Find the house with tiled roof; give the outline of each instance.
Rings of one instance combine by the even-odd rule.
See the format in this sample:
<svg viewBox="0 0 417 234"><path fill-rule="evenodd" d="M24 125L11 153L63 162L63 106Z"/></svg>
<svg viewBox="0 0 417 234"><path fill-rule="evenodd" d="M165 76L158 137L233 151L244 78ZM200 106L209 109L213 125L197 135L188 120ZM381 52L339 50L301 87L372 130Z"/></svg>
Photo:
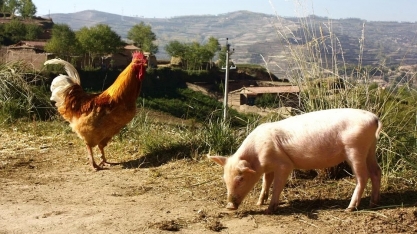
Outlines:
<svg viewBox="0 0 417 234"><path fill-rule="evenodd" d="M52 55L45 52L44 47L45 49L46 41L21 41L13 45L7 46L5 53L5 62L12 62L23 61L33 66L34 69L38 69L42 68L44 62L52 57Z"/></svg>
<svg viewBox="0 0 417 234"><path fill-rule="evenodd" d="M233 91L229 93L229 105L235 105L233 106L242 105L246 105L251 106L255 105L256 99L261 97L266 94L276 95L278 97L279 103L277 107L299 107L299 96L300 90L298 86L285 85L283 86L279 86L257 87L259 86L244 87Z"/></svg>

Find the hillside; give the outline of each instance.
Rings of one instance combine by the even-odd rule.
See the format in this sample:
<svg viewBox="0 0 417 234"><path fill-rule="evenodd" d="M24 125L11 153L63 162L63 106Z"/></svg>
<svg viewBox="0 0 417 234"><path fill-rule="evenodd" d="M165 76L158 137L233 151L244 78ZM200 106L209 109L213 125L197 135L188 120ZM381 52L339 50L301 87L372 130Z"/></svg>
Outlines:
<svg viewBox="0 0 417 234"><path fill-rule="evenodd" d="M132 26L142 21L151 26L158 39L157 43L160 51L156 56L160 59L169 58L163 49L166 43L173 40L188 42L196 41L204 43L211 36L218 38L221 43L225 43L225 38L229 38L229 42L235 50L231 58L236 64L251 63L264 65L263 56L268 63L270 69L279 76L281 72L278 67L286 68L288 56L285 43L281 43L283 39L277 32L284 32L286 39L295 40L302 32L300 23L306 19L292 18L283 18L272 15L242 11L216 15L199 15L168 18L148 18L130 17L90 10L69 14L51 14L50 16L55 23L64 23L77 30L84 26L88 27L101 23L111 26L122 38L126 38L127 33ZM364 43L363 65L378 64L392 65L405 64L417 64L417 23L399 22L368 22L364 20L352 18L348 19L330 19L321 17L311 16L307 20L318 29L320 27L327 35L330 28L340 43L343 49L343 56L347 63L357 64L359 56L359 42L364 28Z"/></svg>

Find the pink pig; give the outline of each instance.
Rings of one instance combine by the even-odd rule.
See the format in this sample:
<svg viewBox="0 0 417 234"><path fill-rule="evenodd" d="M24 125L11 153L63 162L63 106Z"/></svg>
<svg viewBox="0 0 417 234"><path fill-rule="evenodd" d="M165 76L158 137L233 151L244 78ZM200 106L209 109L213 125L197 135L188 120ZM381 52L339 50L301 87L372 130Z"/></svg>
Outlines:
<svg viewBox="0 0 417 234"><path fill-rule="evenodd" d="M356 186L349 205L345 211L353 211L358 207L369 177L372 183L371 206L375 206L379 203L380 191L381 171L375 155L377 141L382 125L377 116L367 111L356 109L332 109L308 113L288 118L281 121L261 124L250 133L234 155L230 157L216 156L207 156L212 160L224 167L224 179L227 189L227 209L236 210L251 189L263 174L262 190L257 205L263 205L267 199L270 186L274 181L271 201L268 208L267 213L275 212L279 203L279 197L286 183L288 177L294 169L321 169L334 166L346 160L352 168L356 177Z"/></svg>

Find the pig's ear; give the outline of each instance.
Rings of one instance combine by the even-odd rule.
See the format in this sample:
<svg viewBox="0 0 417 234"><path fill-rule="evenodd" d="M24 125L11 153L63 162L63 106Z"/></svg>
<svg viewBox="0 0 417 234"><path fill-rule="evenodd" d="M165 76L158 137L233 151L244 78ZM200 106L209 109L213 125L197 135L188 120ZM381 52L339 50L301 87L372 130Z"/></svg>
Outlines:
<svg viewBox="0 0 417 234"><path fill-rule="evenodd" d="M220 165L224 167L225 163L226 165L227 158L222 156L208 156L208 158Z"/></svg>
<svg viewBox="0 0 417 234"><path fill-rule="evenodd" d="M245 167L240 169L243 173L251 173L255 174L256 172L252 169L248 167Z"/></svg>
<svg viewBox="0 0 417 234"><path fill-rule="evenodd" d="M239 171L243 173L255 173L253 174L257 173L251 168L250 169L250 164L246 161L242 160L238 163L238 167L237 165Z"/></svg>

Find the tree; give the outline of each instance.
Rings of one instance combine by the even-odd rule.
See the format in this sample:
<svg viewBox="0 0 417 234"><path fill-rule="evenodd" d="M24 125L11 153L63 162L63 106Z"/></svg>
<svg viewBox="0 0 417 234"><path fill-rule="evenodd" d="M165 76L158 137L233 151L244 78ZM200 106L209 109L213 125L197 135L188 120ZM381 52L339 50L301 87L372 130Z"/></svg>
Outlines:
<svg viewBox="0 0 417 234"><path fill-rule="evenodd" d="M25 24L15 18L8 23L0 25L0 42L5 45L15 44L16 43L22 40L36 40L42 31L42 29L39 25L31 24Z"/></svg>
<svg viewBox="0 0 417 234"><path fill-rule="evenodd" d="M56 54L59 57L66 59L68 59L69 56L79 54L81 50L80 46L75 34L68 25L64 24L55 24L52 29L52 35L50 39L45 46L45 51Z"/></svg>
<svg viewBox="0 0 417 234"><path fill-rule="evenodd" d="M221 50L220 43L219 45L218 39L214 38L215 37L210 37L208 41L204 46L205 50L207 50L207 53L205 59L204 57L204 61L210 62L209 63L211 69L212 60L214 56L215 56L217 52Z"/></svg>
<svg viewBox="0 0 417 234"><path fill-rule="evenodd" d="M218 55L219 59L219 63L218 66L220 67L224 67L226 64L226 58L227 48L228 47L225 46L221 47L221 48Z"/></svg>
<svg viewBox="0 0 417 234"><path fill-rule="evenodd" d="M4 0L2 8L2 11L5 13L9 13L13 16L14 16L20 5L20 0Z"/></svg>
<svg viewBox="0 0 417 234"><path fill-rule="evenodd" d="M4 14L5 12L5 7L6 9L5 2L4 0L0 0L0 12Z"/></svg>
<svg viewBox="0 0 417 234"><path fill-rule="evenodd" d="M165 46L165 50L170 56L175 57L184 57L186 52L187 48L186 44L184 44L176 40L174 40L174 41L167 42L169 43Z"/></svg>
<svg viewBox="0 0 417 234"><path fill-rule="evenodd" d="M197 69L202 69L202 65L206 62L210 62L214 55L208 48L207 45L202 45L198 42L194 42L189 45L189 46L187 50L186 57L186 59L188 63L188 69L196 70Z"/></svg>
<svg viewBox="0 0 417 234"><path fill-rule="evenodd" d="M156 35L153 33L150 25L145 25L144 22L139 23L141 24L137 24L132 27L128 32L127 38L131 40L142 48L142 50L154 54L158 52L158 46L153 43L156 39Z"/></svg>
<svg viewBox="0 0 417 234"><path fill-rule="evenodd" d="M34 40L38 39L39 35L41 34L43 30L39 25L31 24L26 24L25 28L26 32L25 37L26 40Z"/></svg>
<svg viewBox="0 0 417 234"><path fill-rule="evenodd" d="M218 39L214 38L215 37L210 37L208 40L208 41L205 46L206 46L207 50L208 50L212 53L214 54L219 51L220 51L221 48L219 43Z"/></svg>
<svg viewBox="0 0 417 234"><path fill-rule="evenodd" d="M26 35L26 29L25 25L21 22L15 19L13 20L11 20L10 23L5 24L4 27L4 34L10 41L11 44L16 43L20 41L25 39Z"/></svg>
<svg viewBox="0 0 417 234"><path fill-rule="evenodd" d="M18 2L20 2L17 8L17 12L24 18L30 18L36 15L37 9L35 5L33 4L32 0L21 0Z"/></svg>
<svg viewBox="0 0 417 234"><path fill-rule="evenodd" d="M190 43L188 44L180 42L176 40L169 42L165 47L165 51L171 56L176 57L180 57L183 62L183 67L189 70L202 69L202 65L206 62L210 62L220 48L218 40L213 37L210 37L207 43L203 45L197 42Z"/></svg>
<svg viewBox="0 0 417 234"><path fill-rule="evenodd" d="M80 30L76 32L76 37L80 43L83 50L89 55L90 61L90 67L93 63L94 59L100 58L102 56L109 54L115 53L122 48L124 44L121 39L119 35L111 29L108 25L102 24L97 25L90 28L86 27L81 28Z"/></svg>

